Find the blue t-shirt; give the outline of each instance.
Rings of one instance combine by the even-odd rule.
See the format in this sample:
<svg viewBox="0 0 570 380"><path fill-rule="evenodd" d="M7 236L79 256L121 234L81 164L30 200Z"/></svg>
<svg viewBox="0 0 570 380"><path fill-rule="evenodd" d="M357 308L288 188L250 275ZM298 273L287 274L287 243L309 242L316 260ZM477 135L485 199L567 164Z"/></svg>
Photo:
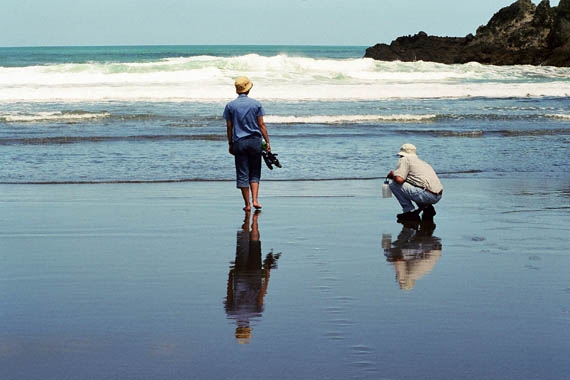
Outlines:
<svg viewBox="0 0 570 380"><path fill-rule="evenodd" d="M223 116L225 120L231 120L233 127L233 136L232 138L234 142L242 138L251 136L253 135L262 136L257 120L258 116L264 116L265 114L264 110L260 102L248 97L246 94L240 94L236 99L228 103L224 110Z"/></svg>

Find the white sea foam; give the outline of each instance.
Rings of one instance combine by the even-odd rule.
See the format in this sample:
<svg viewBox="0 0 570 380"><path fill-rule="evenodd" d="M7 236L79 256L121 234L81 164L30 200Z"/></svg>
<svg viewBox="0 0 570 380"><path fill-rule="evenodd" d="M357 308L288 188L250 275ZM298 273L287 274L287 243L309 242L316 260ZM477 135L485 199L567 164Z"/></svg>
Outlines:
<svg viewBox="0 0 570 380"><path fill-rule="evenodd" d="M255 85L251 95L259 99L288 100L375 100L395 98L428 98L570 96L570 69L533 66L489 66L473 63L462 65L447 65L425 62L382 62L369 59L320 59L282 55L267 57L254 54L231 57L202 56L186 58L174 58L142 63L94 63L0 68L0 102L6 103L23 101L38 102L68 102L116 100L121 101L177 101L226 100L233 97L232 84L235 77L244 74L250 76Z"/></svg>
<svg viewBox="0 0 570 380"><path fill-rule="evenodd" d="M392 121L397 122L408 122L429 121L436 118L435 114L418 115L406 114L395 114L393 115L323 115L301 116L278 116L270 115L265 117L265 119L268 123L277 124L337 124L352 123L379 122L388 122Z"/></svg>
<svg viewBox="0 0 570 380"><path fill-rule="evenodd" d="M23 114L19 113L15 114L0 114L0 118L7 122L13 122L28 123L49 121L77 122L87 120L106 118L112 115L109 113L74 113L52 112L37 112L35 113Z"/></svg>
<svg viewBox="0 0 570 380"><path fill-rule="evenodd" d="M545 117L556 119L570 120L570 114L549 114Z"/></svg>

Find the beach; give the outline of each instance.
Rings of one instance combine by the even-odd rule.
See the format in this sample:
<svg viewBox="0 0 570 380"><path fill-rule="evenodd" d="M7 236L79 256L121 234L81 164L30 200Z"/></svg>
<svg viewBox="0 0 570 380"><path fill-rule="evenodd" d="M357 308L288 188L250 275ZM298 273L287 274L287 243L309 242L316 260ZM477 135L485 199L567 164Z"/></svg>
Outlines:
<svg viewBox="0 0 570 380"><path fill-rule="evenodd" d="M364 59L362 46L88 46L1 48L0 67L0 380L313 379L556 379L569 378L570 274L569 237L570 160L569 69L538 66L445 65L427 62L383 62ZM227 149L223 105L235 98L234 78L247 74L254 83L251 96L263 104L273 152L277 154L283 168L262 168L261 212L246 215L235 182L234 162ZM398 148L405 143L415 144L419 157L432 165L444 184L443 198L436 206L435 227L397 224L395 215L401 211L394 197L382 199L381 186L387 173L396 166Z"/></svg>
<svg viewBox="0 0 570 380"><path fill-rule="evenodd" d="M443 176L444 197L436 207L435 230L407 228L394 220L399 210L395 198L381 199L381 179L330 181L262 181L261 192L262 212L256 215L260 259L257 278L239 270L239 239L249 239L254 215L246 220L239 194L232 181L118 184L0 185L0 262L0 365L3 379L258 379L505 379L560 379L570 376L568 365L570 314L570 259L568 255L570 178L541 181L512 174L499 179ZM244 285L262 299L255 305L239 305L239 298L228 298Z"/></svg>

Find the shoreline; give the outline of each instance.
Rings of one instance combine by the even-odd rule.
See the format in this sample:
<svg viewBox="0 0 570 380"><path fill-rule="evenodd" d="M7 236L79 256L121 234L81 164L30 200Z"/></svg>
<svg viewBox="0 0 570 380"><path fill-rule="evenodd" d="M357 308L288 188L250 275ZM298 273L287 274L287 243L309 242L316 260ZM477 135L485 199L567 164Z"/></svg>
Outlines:
<svg viewBox="0 0 570 380"><path fill-rule="evenodd" d="M2 235L6 236L13 227L19 224L19 228L24 229L30 224L20 214L21 206L28 206L31 213L40 211L39 206L50 208L58 204L65 206L71 204L88 212L94 207L108 208L107 201L119 205L124 201L126 212L135 211L132 207L145 207L144 203L150 200L159 202L152 207L160 211L160 202L164 202L167 208L172 200L182 207L199 212L223 212L229 215L241 214L242 200L232 180L200 181L174 181L153 182L138 181L130 182L80 183L82 187L74 183L40 184L0 184L4 212ZM444 187L444 197L436 206L436 223L449 228L469 224L463 220L466 212L473 212L471 219L483 219L492 216L498 220L488 220L489 223L505 222L520 223L523 215L541 212L540 218L551 219L554 227L559 217L554 214L568 212L567 200L570 187L570 178L555 179L545 183L539 183L528 176L518 179L516 174L508 176L501 172L501 178L457 178L441 176ZM299 180L262 179L260 190L260 201L268 206L263 208L264 214L274 213L280 215L289 210L291 202L297 202L302 205L323 213L324 219L328 210L312 200L322 198L324 204L335 198L343 199L337 207L369 212L360 216L364 219L392 223L400 209L395 198L381 199L382 178L357 179L337 180L333 179ZM108 220L101 219L102 225Z"/></svg>

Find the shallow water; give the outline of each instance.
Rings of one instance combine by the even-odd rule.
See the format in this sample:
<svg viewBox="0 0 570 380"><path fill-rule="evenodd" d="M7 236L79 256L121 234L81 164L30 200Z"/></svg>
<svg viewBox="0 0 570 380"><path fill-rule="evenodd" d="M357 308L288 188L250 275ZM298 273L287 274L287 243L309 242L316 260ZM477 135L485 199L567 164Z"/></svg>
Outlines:
<svg viewBox="0 0 570 380"><path fill-rule="evenodd" d="M394 165L394 154L403 142L413 142L418 148L419 154L441 173L481 173L485 176L495 176L499 173L518 172L530 176L546 172L562 176L569 172L568 147L570 136L569 118L552 116L567 111L568 99L496 99L357 102L342 103L266 104L267 110L277 110L284 116L273 123L274 115L266 115L273 146L283 164L282 170L265 171L264 178L287 180L310 179L376 178L384 176ZM3 150L0 183L171 181L204 180L230 180L234 178L233 160L227 152L223 122L220 115L224 104L190 104L166 105L129 104L109 108L104 105L94 105L87 115L111 115L92 119L80 119L71 122L56 115L45 120L0 122L0 144ZM356 115L339 115L338 109L344 114L351 109ZM122 106L129 108L123 115Z"/></svg>
<svg viewBox="0 0 570 380"><path fill-rule="evenodd" d="M394 222L396 200L379 198L379 181L266 182L262 188L263 211L257 216L261 257L248 261L261 270L267 254L279 255L275 266L254 276L235 261L257 251L238 250L238 239L244 226L244 215L239 208L239 197L231 183L202 183L39 186L29 185L2 185L0 304L0 363L6 379L88 378L92 379L281 378L444 379L563 378L568 374L567 359L570 316L568 282L570 263L567 249L570 183L566 180L544 183L509 177L505 181L443 178L447 191L437 210L435 231L413 231ZM248 290L238 313L227 310L228 290L238 277L244 280L233 289ZM249 324L249 335L235 337L238 325Z"/></svg>

